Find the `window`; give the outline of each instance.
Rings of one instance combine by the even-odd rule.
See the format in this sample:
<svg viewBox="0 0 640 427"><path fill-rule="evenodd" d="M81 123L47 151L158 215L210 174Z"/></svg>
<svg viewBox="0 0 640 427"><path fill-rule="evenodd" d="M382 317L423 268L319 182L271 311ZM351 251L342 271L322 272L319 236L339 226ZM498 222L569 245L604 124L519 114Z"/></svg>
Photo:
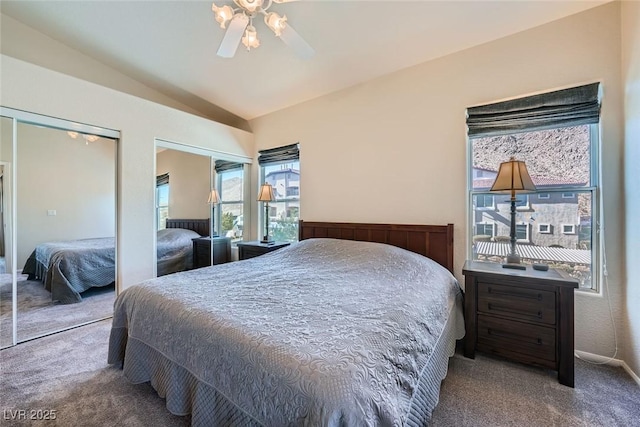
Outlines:
<svg viewBox="0 0 640 427"><path fill-rule="evenodd" d="M508 241L510 212L501 195L495 212L482 212L482 199L493 183L491 179L479 179L478 171L490 175L498 171L500 163L513 157L524 162L539 193L518 195L516 217L516 237L518 245L526 243L538 247L528 253L537 254L535 259L522 258L524 263L543 262L564 270L579 281L581 289L597 289L598 279L597 250L598 246L596 228L591 225L598 223L597 199L599 138L600 92L599 83L587 85L481 106L468 108L469 168L470 222L472 233L476 235L490 219L498 225L494 239L496 243ZM487 244L482 246L482 252L468 248L474 258L495 262L504 261L498 250ZM567 220L576 218L575 224L567 224ZM532 227L537 227L537 233L531 233Z"/></svg>
<svg viewBox="0 0 640 427"><path fill-rule="evenodd" d="M549 224L545 224L542 223L538 224L538 232L544 234L549 234L553 231L551 231L551 225Z"/></svg>
<svg viewBox="0 0 640 427"><path fill-rule="evenodd" d="M156 180L156 221L158 230L166 229L166 221L169 215L169 173L157 176Z"/></svg>
<svg viewBox="0 0 640 427"><path fill-rule="evenodd" d="M516 224L516 241L521 242L529 242L529 225L527 224L522 223L520 224Z"/></svg>
<svg viewBox="0 0 640 427"><path fill-rule="evenodd" d="M298 144L297 144L260 151L258 161L260 165L260 171L261 175L259 184L268 183L272 185L277 201L269 203L269 237L277 241L287 241L292 242L298 240L298 228L300 201L300 169ZM260 207L260 235L264 235L264 207Z"/></svg>
<svg viewBox="0 0 640 427"><path fill-rule="evenodd" d="M494 196L490 194L479 194L476 198L476 208L481 209L495 209L494 200Z"/></svg>
<svg viewBox="0 0 640 427"><path fill-rule="evenodd" d="M217 160L215 164L215 168L217 173L217 181L216 185L219 190L220 203L217 205L215 222L216 222L219 236L230 237L232 242L240 241L243 239L244 217L243 213L244 199L244 165L240 163Z"/></svg>
<svg viewBox="0 0 640 427"><path fill-rule="evenodd" d="M529 207L529 196L526 194L517 194L515 204L517 209L528 209Z"/></svg>
<svg viewBox="0 0 640 427"><path fill-rule="evenodd" d="M495 228L493 223L478 223L480 224L476 224L476 233L474 234L478 235L493 236L495 235L494 230Z"/></svg>

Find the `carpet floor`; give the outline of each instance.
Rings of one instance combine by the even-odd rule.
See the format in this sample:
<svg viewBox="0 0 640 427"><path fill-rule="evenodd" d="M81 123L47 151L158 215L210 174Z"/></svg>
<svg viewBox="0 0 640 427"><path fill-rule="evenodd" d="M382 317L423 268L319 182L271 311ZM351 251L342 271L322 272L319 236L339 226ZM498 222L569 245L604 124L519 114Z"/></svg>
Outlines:
<svg viewBox="0 0 640 427"><path fill-rule="evenodd" d="M27 275L18 275L18 341L22 341L95 320L111 316L113 312L113 304L115 300L115 293L113 285L100 288L92 288L82 293L83 300L75 304L62 304L51 301L51 293L44 289L42 282L34 280L26 280ZM10 274L0 274L0 348L12 344L12 279Z"/></svg>
<svg viewBox="0 0 640 427"><path fill-rule="evenodd" d="M106 364L108 338L111 321L106 320L28 342L0 351L1 393L0 411L7 425L116 426L188 426L190 418L174 416L166 410L165 403L148 384L133 385L125 379L121 370ZM431 426L640 426L640 387L620 368L592 364L576 359L576 388L559 385L553 372L479 355L473 361L456 354L450 361L448 374L442 385L440 402L433 415ZM24 409L26 416L54 410L56 421L33 421L10 418Z"/></svg>

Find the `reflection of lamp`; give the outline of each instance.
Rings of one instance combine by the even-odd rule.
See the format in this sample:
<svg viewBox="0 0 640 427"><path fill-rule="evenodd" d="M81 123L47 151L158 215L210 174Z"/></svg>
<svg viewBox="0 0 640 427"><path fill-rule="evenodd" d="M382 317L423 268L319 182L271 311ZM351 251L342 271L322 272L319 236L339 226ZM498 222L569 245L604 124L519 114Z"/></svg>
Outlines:
<svg viewBox="0 0 640 427"><path fill-rule="evenodd" d="M265 202L265 232L264 237L261 241L261 243L273 243L274 241L269 239L269 202L277 201L275 195L272 185L265 183L261 186L257 200L260 201Z"/></svg>
<svg viewBox="0 0 640 427"><path fill-rule="evenodd" d="M508 268L525 269L525 266L520 264L520 257L516 252L516 194L520 193L535 192L536 188L529 175L524 161L518 161L511 157L509 161L501 163L497 176L490 190L492 192L510 193L511 210L510 221L511 219L510 230L510 251L506 259L506 263L502 264L503 267Z"/></svg>
<svg viewBox="0 0 640 427"><path fill-rule="evenodd" d="M215 232L215 218L214 214L215 210L215 205L219 203L220 201L217 191L214 189L212 189L209 195L207 203L211 205L212 213L211 211L212 217L211 215L212 220L210 234L210 238L217 237L217 235ZM213 241L212 244L213 246Z"/></svg>

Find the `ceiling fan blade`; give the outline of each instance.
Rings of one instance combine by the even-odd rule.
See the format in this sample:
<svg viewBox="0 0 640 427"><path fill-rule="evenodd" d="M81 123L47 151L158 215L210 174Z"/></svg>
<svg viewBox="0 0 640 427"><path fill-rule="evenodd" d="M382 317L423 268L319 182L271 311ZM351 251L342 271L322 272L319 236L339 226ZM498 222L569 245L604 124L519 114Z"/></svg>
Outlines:
<svg viewBox="0 0 640 427"><path fill-rule="evenodd" d="M315 51L293 28L287 23L286 27L281 31L280 37L283 41L286 44L293 49L297 56L303 59L309 59L315 55Z"/></svg>
<svg viewBox="0 0 640 427"><path fill-rule="evenodd" d="M274 3L285 3L297 1L299 0L273 0Z"/></svg>
<svg viewBox="0 0 640 427"><path fill-rule="evenodd" d="M249 18L243 14L236 14L230 22L227 30L217 52L218 57L230 58L234 56L242 38L245 29L249 22Z"/></svg>

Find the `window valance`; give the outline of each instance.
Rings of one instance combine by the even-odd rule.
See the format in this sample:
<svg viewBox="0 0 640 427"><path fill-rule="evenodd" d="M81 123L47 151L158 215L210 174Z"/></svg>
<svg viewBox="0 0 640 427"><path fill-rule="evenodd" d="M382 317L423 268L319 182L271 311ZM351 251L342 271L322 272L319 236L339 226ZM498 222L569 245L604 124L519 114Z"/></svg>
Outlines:
<svg viewBox="0 0 640 427"><path fill-rule="evenodd" d="M218 174L219 173L243 168L243 164L241 163L231 161L221 160L216 160L215 163L215 170Z"/></svg>
<svg viewBox="0 0 640 427"><path fill-rule="evenodd" d="M474 107L467 108L467 124L469 137L483 137L494 136L518 132L598 123L600 114L599 83L585 85L496 103Z"/></svg>
<svg viewBox="0 0 640 427"><path fill-rule="evenodd" d="M295 143L290 145L268 149L259 151L258 163L261 165L268 163L272 163L290 161L299 160L299 144Z"/></svg>
<svg viewBox="0 0 640 427"><path fill-rule="evenodd" d="M156 177L156 186L165 185L165 184L169 184L169 173L165 173Z"/></svg>

